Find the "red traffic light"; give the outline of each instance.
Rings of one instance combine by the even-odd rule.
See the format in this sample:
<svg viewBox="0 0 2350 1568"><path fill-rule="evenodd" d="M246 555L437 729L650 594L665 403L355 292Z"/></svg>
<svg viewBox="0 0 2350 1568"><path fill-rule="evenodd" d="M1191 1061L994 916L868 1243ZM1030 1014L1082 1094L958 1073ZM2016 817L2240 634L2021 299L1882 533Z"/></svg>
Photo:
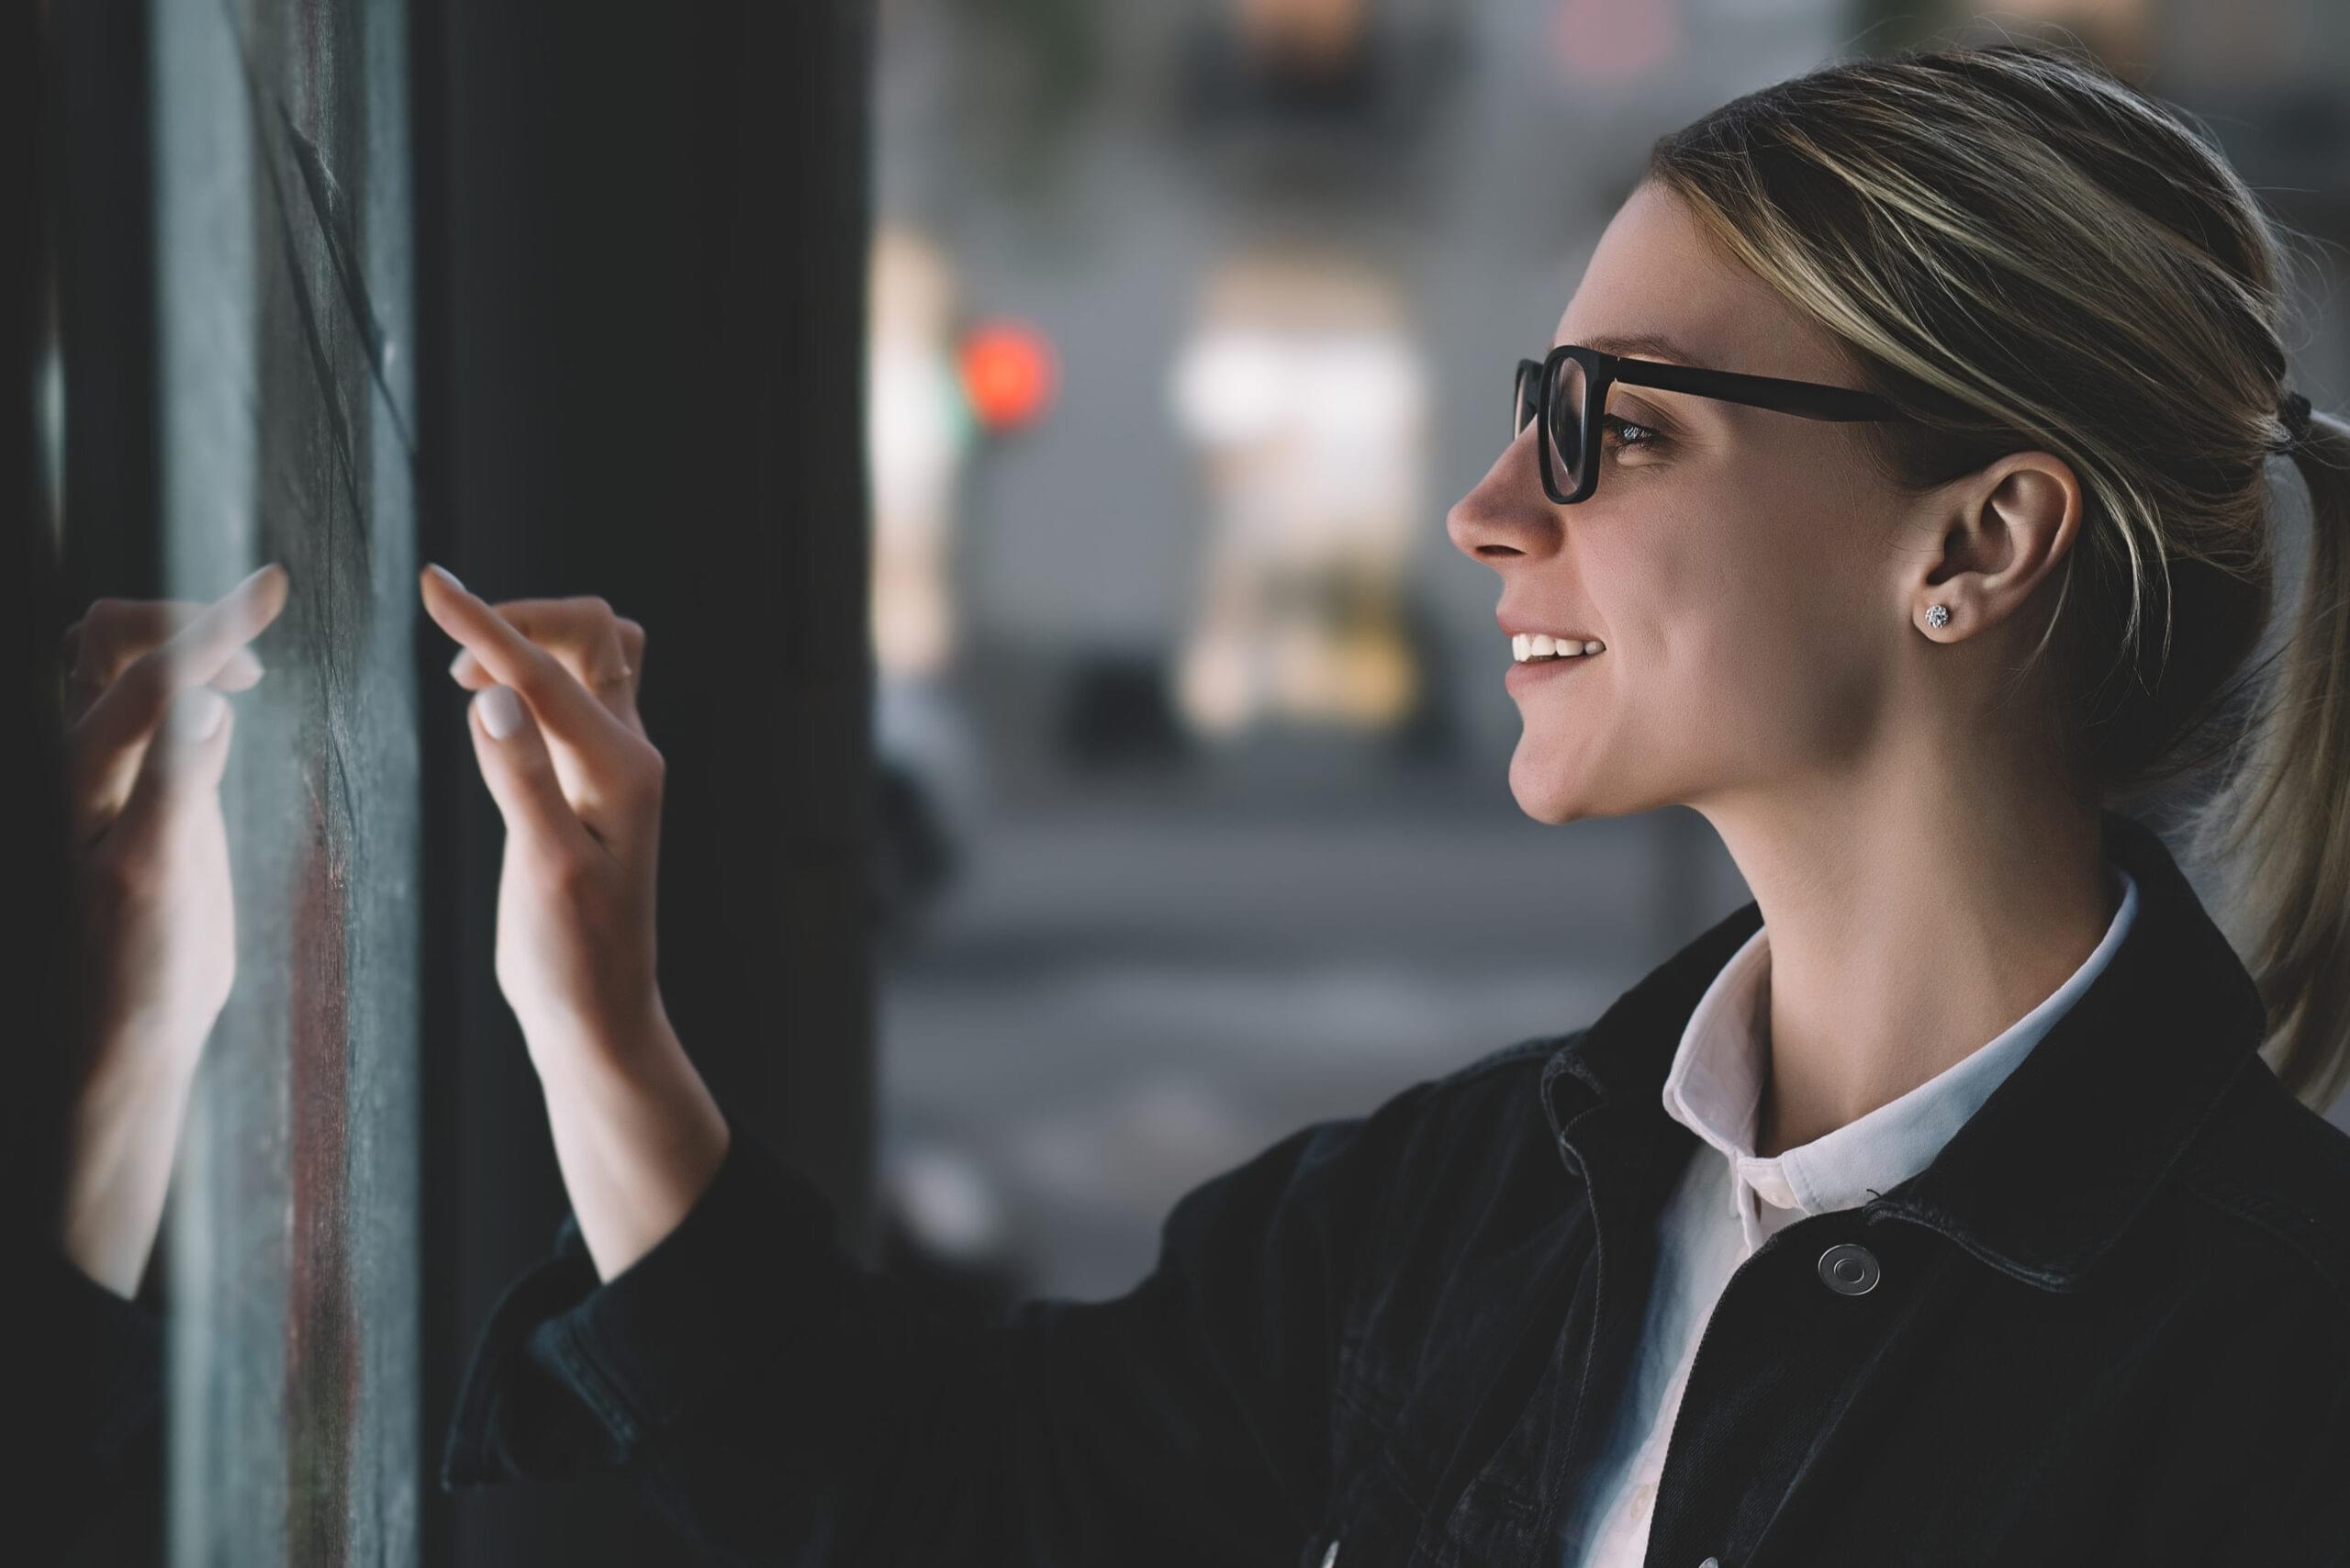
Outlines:
<svg viewBox="0 0 2350 1568"><path fill-rule="evenodd" d="M980 323L965 339L958 355L958 372L967 400L979 422L992 431L1009 430L1033 422L1047 409L1057 388L1058 370L1051 345L1041 331L1027 323L1009 319Z"/></svg>

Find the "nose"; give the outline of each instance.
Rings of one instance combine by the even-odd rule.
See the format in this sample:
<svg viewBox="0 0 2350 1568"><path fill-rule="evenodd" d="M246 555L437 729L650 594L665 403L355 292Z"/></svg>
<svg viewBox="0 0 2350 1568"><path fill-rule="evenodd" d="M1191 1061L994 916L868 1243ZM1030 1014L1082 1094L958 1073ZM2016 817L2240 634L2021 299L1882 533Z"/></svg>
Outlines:
<svg viewBox="0 0 2350 1568"><path fill-rule="evenodd" d="M1447 535L1462 554L1501 571L1515 558L1545 556L1556 551L1561 532L1557 511L1541 490L1537 464L1535 427L1529 425L1505 448L1478 485L1454 504L1446 516Z"/></svg>

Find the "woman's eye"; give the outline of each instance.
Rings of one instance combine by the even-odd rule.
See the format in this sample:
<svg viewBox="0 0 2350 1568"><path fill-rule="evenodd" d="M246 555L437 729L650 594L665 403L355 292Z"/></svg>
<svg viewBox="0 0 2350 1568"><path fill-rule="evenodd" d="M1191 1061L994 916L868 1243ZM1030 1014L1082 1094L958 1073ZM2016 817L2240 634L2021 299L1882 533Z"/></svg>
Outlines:
<svg viewBox="0 0 2350 1568"><path fill-rule="evenodd" d="M1648 447L1661 443L1663 437L1654 429L1628 420L1612 414L1602 416L1603 429L1616 434L1617 447Z"/></svg>

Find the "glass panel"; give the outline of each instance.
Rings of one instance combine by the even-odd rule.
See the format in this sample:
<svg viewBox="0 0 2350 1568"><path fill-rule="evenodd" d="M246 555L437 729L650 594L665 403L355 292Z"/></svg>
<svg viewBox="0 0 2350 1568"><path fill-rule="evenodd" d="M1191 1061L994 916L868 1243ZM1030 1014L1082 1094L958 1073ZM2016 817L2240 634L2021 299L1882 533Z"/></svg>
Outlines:
<svg viewBox="0 0 2350 1568"><path fill-rule="evenodd" d="M1520 361L1514 375L1512 439L1523 431L1526 426L1536 415L1539 406L1539 390L1537 380L1539 371L1539 362Z"/></svg>
<svg viewBox="0 0 2350 1568"><path fill-rule="evenodd" d="M1550 407L1550 422L1555 475L1562 492L1572 493L1581 483L1583 410L1587 376L1579 360L1569 357L1561 359L1553 375Z"/></svg>
<svg viewBox="0 0 2350 1568"><path fill-rule="evenodd" d="M282 563L290 576L285 610L257 650L268 678L236 698L236 734L220 792L234 901L235 982L196 1074L167 1232L171 1562L179 1567L417 1561L416 998L419 797L411 628L415 614L404 6L155 6L152 39L163 587L170 597L209 601L263 563Z"/></svg>

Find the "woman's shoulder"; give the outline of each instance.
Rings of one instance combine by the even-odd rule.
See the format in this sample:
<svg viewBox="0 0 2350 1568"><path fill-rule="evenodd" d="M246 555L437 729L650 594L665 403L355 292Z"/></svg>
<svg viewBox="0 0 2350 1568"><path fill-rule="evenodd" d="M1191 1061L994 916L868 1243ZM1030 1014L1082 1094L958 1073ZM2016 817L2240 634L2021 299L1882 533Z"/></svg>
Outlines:
<svg viewBox="0 0 2350 1568"><path fill-rule="evenodd" d="M1471 1124L1497 1126L1500 1122L1542 1121L1540 1092L1545 1070L1551 1059L1580 1038L1585 1030L1579 1028L1561 1033L1526 1036L1497 1047L1460 1065L1412 1084L1396 1098L1412 1103L1416 1120L1445 1138L1456 1137Z"/></svg>
<svg viewBox="0 0 2350 1568"><path fill-rule="evenodd" d="M2178 1193L2247 1255L2265 1256L2288 1274L2311 1281L2319 1291L2350 1311L2350 1135L2289 1092L2263 1059L2254 1056L2215 1105L2206 1125L2189 1144L2178 1171Z"/></svg>
<svg viewBox="0 0 2350 1568"><path fill-rule="evenodd" d="M1439 1090L1459 1090L1515 1069L1520 1072L1537 1070L1561 1050L1570 1046L1585 1032L1580 1028L1560 1034L1539 1035L1519 1039L1494 1049L1435 1079L1430 1087Z"/></svg>
<svg viewBox="0 0 2350 1568"><path fill-rule="evenodd" d="M1521 1160L1552 1158L1541 1095L1544 1072L1551 1059L1583 1034L1581 1027L1562 1033L1526 1036L1505 1043L1455 1067L1419 1079L1399 1090L1370 1114L1369 1124L1382 1129L1391 1159L1418 1175L1440 1166L1460 1173L1472 1165L1494 1171L1520 1169ZM1473 1150L1487 1158L1463 1158Z"/></svg>

